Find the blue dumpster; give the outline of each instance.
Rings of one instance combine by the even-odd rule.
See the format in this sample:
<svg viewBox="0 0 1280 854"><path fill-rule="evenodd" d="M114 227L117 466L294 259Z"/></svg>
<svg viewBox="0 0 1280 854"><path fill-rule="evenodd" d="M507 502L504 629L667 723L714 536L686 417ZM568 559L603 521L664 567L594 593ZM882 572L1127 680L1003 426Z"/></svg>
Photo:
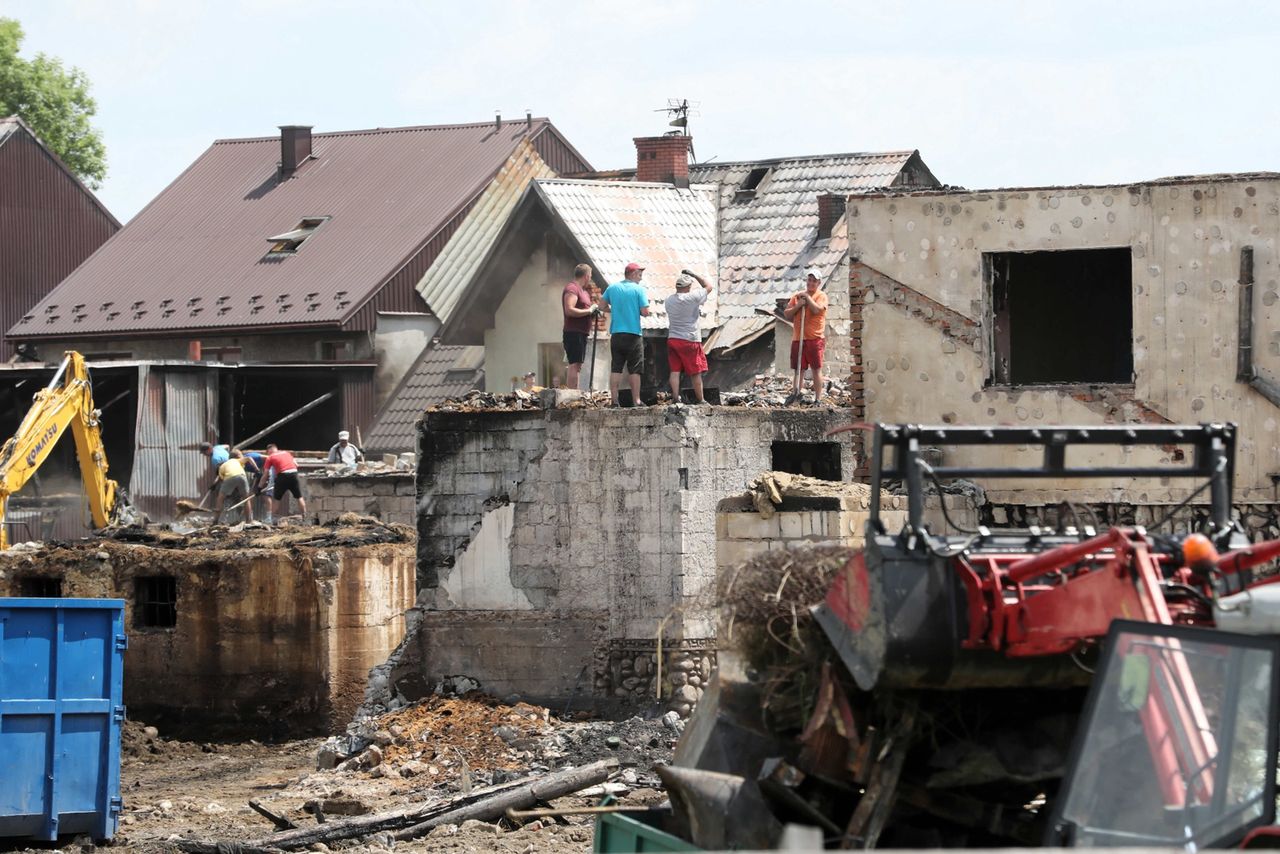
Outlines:
<svg viewBox="0 0 1280 854"><path fill-rule="evenodd" d="M123 599L0 598L0 836L17 836L53 841L61 834L87 834L102 841L114 836L120 810L120 734L123 717L123 652L126 646Z"/></svg>

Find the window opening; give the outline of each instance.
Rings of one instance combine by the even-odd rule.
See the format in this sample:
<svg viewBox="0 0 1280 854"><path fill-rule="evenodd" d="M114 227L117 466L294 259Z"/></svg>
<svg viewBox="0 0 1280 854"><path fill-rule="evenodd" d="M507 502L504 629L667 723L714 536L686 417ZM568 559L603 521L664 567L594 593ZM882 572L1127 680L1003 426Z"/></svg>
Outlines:
<svg viewBox="0 0 1280 854"><path fill-rule="evenodd" d="M985 254L993 328L991 383L1006 385L1081 383L1129 383L1133 381L1132 326L1132 262L1129 248Z"/></svg>
<svg viewBox="0 0 1280 854"><path fill-rule="evenodd" d="M62 579L58 577L34 576L24 576L19 579L19 595L24 597L41 598L62 598Z"/></svg>
<svg viewBox="0 0 1280 854"><path fill-rule="evenodd" d="M808 442L774 441L771 448L772 460L772 470L804 475L825 480L842 481L840 446L838 442Z"/></svg>
<svg viewBox="0 0 1280 854"><path fill-rule="evenodd" d="M542 343L538 345L538 351L539 363L537 367L537 384L549 388L556 388L563 384L566 378L567 366L564 360L564 351L562 342Z"/></svg>
<svg viewBox="0 0 1280 854"><path fill-rule="evenodd" d="M134 618L135 626L142 628L170 628L176 626L177 606L176 578L172 576L145 576L136 579Z"/></svg>
<svg viewBox="0 0 1280 854"><path fill-rule="evenodd" d="M319 359L322 361L340 361L352 359L350 342L344 341L323 341L319 343Z"/></svg>
<svg viewBox="0 0 1280 854"><path fill-rule="evenodd" d="M295 252L320 226L328 220L328 216L303 218L292 230L266 239L273 244L268 254L287 254Z"/></svg>
<svg viewBox="0 0 1280 854"><path fill-rule="evenodd" d="M737 190L735 196L735 201L744 201L753 199L760 185L771 172L772 167L758 167L752 169Z"/></svg>

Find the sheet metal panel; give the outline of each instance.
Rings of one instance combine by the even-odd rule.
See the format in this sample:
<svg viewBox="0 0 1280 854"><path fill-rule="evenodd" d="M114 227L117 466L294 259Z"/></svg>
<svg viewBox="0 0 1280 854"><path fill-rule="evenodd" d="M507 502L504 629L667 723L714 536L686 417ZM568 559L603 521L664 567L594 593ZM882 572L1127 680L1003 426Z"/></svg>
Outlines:
<svg viewBox="0 0 1280 854"><path fill-rule="evenodd" d="M137 440L134 466L129 490L132 501L155 521L173 519L177 498L199 498L208 478L209 460L191 446L213 438L214 434L209 428L217 411L217 374L212 371L171 370L152 366L141 366Z"/></svg>
<svg viewBox="0 0 1280 854"><path fill-rule="evenodd" d="M451 318L463 292L470 285L480 265L493 249L494 244L529 185L536 179L553 177L555 172L541 157L533 144L526 141L503 166L471 209L437 259L415 283L417 292L443 324Z"/></svg>
<svg viewBox="0 0 1280 854"><path fill-rule="evenodd" d="M11 353L4 333L120 228L120 224L97 199L18 119L0 119L0 360Z"/></svg>
<svg viewBox="0 0 1280 854"><path fill-rule="evenodd" d="M313 156L285 180L279 180L280 137L217 141L110 242L18 322L13 335L28 337L155 333L211 329L257 328L299 324L341 324L372 298L441 227L470 205L528 134L535 136L551 127L549 121L539 117L528 132L524 123L435 126L313 134ZM287 231L309 216L331 217L294 253L267 258L268 236Z"/></svg>

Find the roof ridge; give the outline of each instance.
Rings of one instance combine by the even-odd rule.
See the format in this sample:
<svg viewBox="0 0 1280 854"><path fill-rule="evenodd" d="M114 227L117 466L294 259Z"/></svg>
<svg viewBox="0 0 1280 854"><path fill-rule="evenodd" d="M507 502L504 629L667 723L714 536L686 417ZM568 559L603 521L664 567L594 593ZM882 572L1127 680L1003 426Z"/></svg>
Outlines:
<svg viewBox="0 0 1280 854"><path fill-rule="evenodd" d="M312 138L327 138L347 136L378 135L413 132L459 130L494 126L494 122L469 123L438 125L418 125L382 128L372 128L332 131L313 133ZM268 142L279 141L279 135L253 137L221 138L214 140L213 145L224 144ZM535 125L553 126L549 117L536 117L531 118ZM518 119L508 122L504 120L503 127L526 124L526 119Z"/></svg>
<svg viewBox="0 0 1280 854"><path fill-rule="evenodd" d="M713 169L728 166L779 164L784 162L844 158L899 157L909 157L915 153L917 149L900 149L902 150L847 152L810 155L802 155L732 161L712 161L690 164L690 170L699 169Z"/></svg>
<svg viewBox="0 0 1280 854"><path fill-rule="evenodd" d="M539 184L557 184L577 186L594 186L631 189L640 188L691 189L695 187L712 188L717 185L700 182L692 182L689 187L682 188L666 182L652 182L622 181L603 179L584 179L555 177L551 178L535 179Z"/></svg>

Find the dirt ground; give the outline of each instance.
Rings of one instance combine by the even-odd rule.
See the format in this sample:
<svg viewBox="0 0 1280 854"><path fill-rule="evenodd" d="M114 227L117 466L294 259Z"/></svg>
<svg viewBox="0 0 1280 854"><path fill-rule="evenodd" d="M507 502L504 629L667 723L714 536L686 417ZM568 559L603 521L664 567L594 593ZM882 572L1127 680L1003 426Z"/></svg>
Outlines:
<svg viewBox="0 0 1280 854"><path fill-rule="evenodd" d="M367 750L332 770L317 770L316 760L324 739L308 739L269 745L253 742L205 744L172 740L139 722L127 721L122 739L122 792L124 804L119 831L110 851L173 852L176 838L243 843L271 835L272 823L248 807L250 799L304 828L316 824L312 803L319 802L328 820L448 800L461 794L465 776L476 788L610 756L618 757L622 770L608 786L622 804L651 805L665 800L650 769L654 763L668 761L677 735L660 721L559 721L541 708L521 703L509 707L490 699L433 698L372 721L378 728L380 762L368 768ZM524 824L471 822L440 827L422 839L394 843L396 851L508 852L520 854L591 851L594 821L587 815ZM375 837L311 850L381 850L391 841ZM555 808L596 805L604 793L597 790L554 801ZM93 850L88 839L62 840L62 851ZM49 851L45 848L7 847L0 843L0 851Z"/></svg>

